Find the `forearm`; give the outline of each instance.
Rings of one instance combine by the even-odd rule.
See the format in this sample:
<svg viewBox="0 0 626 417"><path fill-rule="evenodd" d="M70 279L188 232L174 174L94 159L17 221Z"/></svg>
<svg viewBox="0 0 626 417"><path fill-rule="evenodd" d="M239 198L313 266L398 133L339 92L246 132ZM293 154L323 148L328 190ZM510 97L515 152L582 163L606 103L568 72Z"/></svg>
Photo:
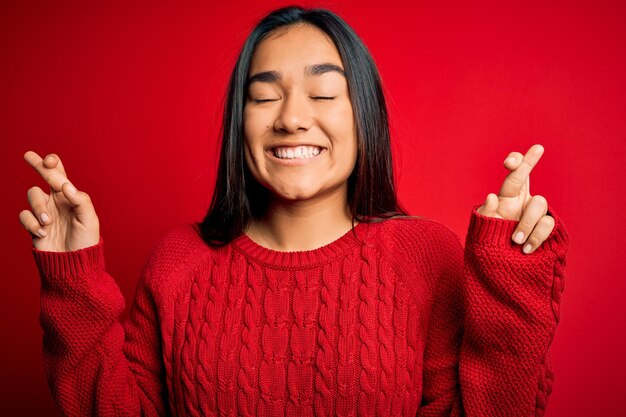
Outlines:
<svg viewBox="0 0 626 417"><path fill-rule="evenodd" d="M517 222L500 219L486 218L476 215L472 219L466 243L464 269L465 329L459 364L460 383L465 413L469 416L530 416L541 415L545 409L551 389L553 376L549 360L549 349L556 330L563 283L563 270L568 242L568 237L560 218L547 241L532 254L526 255L510 239Z"/></svg>
<svg viewBox="0 0 626 417"><path fill-rule="evenodd" d="M153 306L144 287L140 287L137 296L126 331L119 319L125 305L125 301L114 279L105 271L102 240L98 245L74 252L41 252L33 249L42 280L40 324L43 330L43 351L45 371L53 397L66 415L128 416L165 414L161 385L158 381L159 374L158 357L151 349L145 347L157 342L152 330ZM132 371L141 368L150 368L136 374ZM128 358L124 350L131 351Z"/></svg>

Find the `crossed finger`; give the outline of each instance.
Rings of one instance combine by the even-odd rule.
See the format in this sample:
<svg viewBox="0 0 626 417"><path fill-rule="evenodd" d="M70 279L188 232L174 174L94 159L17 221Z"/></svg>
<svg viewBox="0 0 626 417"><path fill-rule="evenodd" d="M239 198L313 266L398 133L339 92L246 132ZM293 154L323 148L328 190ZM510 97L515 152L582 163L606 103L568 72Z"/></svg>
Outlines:
<svg viewBox="0 0 626 417"><path fill-rule="evenodd" d="M516 153L509 156L515 158L515 160L509 163L507 158L506 162L510 167L517 166L506 177L501 187L499 194L500 197L509 197L514 198L520 195L526 183L525 193L530 193L528 182L530 173L537 163L543 154L544 148L540 144L532 145L522 158L520 164L519 157L522 154Z"/></svg>
<svg viewBox="0 0 626 417"><path fill-rule="evenodd" d="M32 151L27 151L24 155L24 159L36 170L55 192L61 192L64 183L71 183L68 179L62 163L56 154L49 154L44 161L38 154Z"/></svg>

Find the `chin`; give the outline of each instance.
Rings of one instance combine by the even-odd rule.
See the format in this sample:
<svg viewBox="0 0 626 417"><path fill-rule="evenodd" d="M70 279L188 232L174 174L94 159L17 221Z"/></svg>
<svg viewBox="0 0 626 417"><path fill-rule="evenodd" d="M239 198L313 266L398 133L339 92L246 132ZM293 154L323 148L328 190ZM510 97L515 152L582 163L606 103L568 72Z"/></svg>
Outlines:
<svg viewBox="0 0 626 417"><path fill-rule="evenodd" d="M273 191L274 196L283 200L292 201L297 201L306 200L310 199L314 197L318 194L320 190L309 187L285 187L278 189L274 188Z"/></svg>

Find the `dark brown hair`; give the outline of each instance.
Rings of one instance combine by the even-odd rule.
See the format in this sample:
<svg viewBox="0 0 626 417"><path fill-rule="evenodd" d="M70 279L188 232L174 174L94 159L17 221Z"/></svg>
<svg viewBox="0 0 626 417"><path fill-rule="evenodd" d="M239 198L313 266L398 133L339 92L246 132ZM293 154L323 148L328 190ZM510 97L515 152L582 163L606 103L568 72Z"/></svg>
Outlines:
<svg viewBox="0 0 626 417"><path fill-rule="evenodd" d="M209 245L220 246L226 244L244 232L251 218L257 218L262 215L271 196L269 191L257 182L249 171L244 156L244 143L243 114L247 91L247 77L255 48L273 31L281 27L303 23L316 26L330 37L337 48L343 63L356 124L357 144L357 157L354 169L348 179L348 201L353 222L372 222L398 216L407 216L397 200L394 184L387 108L378 71L373 59L363 42L354 31L340 16L323 8L307 9L297 6L289 6L272 11L258 22L247 38L238 57L229 82L221 129L222 143L216 183L210 208L199 228L203 238Z"/></svg>

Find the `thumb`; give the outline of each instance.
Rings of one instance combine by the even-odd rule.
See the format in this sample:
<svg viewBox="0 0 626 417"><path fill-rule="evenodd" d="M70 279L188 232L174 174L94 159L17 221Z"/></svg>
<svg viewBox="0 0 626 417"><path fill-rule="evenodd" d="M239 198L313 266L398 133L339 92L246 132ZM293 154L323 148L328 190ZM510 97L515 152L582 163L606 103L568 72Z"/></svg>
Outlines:
<svg viewBox="0 0 626 417"><path fill-rule="evenodd" d="M498 206L499 200L497 195L493 193L489 193L486 198L485 203L477 209L478 213L485 216L494 217L496 216L496 211Z"/></svg>
<svg viewBox="0 0 626 417"><path fill-rule="evenodd" d="M86 192L79 191L68 181L63 184L61 188L63 195L70 203L78 220L82 223L89 222L95 214L95 210L90 197Z"/></svg>

